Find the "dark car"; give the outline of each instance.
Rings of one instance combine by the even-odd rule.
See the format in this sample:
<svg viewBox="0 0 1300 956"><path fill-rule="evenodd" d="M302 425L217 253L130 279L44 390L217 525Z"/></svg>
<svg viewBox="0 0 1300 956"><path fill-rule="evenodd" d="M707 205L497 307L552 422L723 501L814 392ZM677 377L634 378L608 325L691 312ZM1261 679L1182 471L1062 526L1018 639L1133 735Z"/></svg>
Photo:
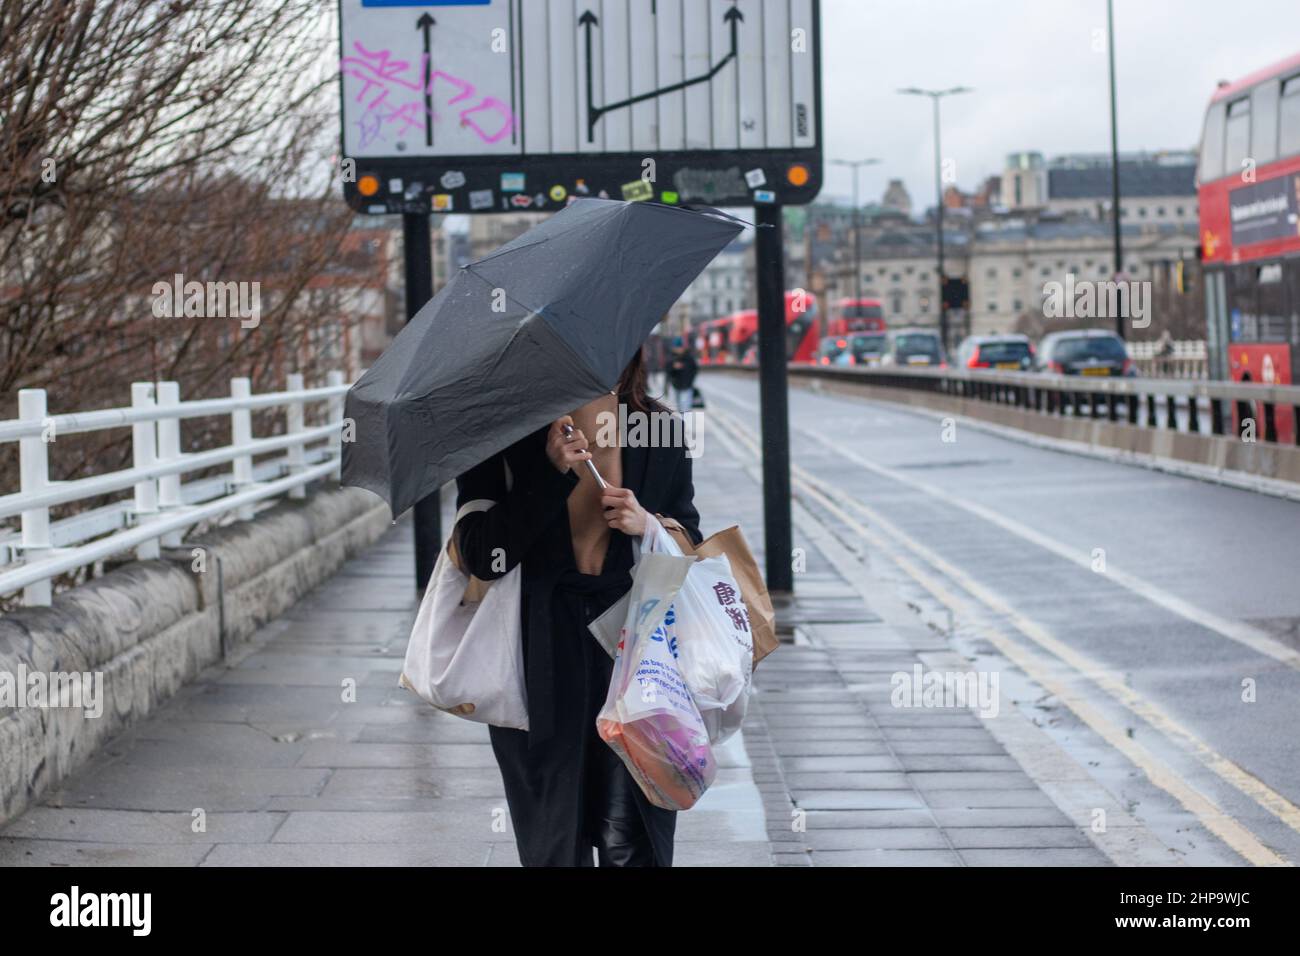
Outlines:
<svg viewBox="0 0 1300 956"><path fill-rule="evenodd" d="M1047 334L1039 343L1035 363L1035 369L1055 374L1101 377L1132 376L1136 374L1123 340L1113 332L1101 330L1070 330Z"/></svg>
<svg viewBox="0 0 1300 956"><path fill-rule="evenodd" d="M843 336L829 336L821 339L817 352L816 363L820 365L829 365L840 366L853 364L853 357L848 339Z"/></svg>
<svg viewBox="0 0 1300 956"><path fill-rule="evenodd" d="M968 336L958 349L957 366L975 369L989 369L1013 371L1028 371L1033 365L1034 349L1028 337L1018 334Z"/></svg>
<svg viewBox="0 0 1300 956"><path fill-rule="evenodd" d="M875 333L869 332L853 332L848 335L849 349L857 365L875 366L881 364L882 359L888 347L887 335L882 332Z"/></svg>
<svg viewBox="0 0 1300 956"><path fill-rule="evenodd" d="M887 347L881 364L916 367L946 367L947 363L938 334L932 330L920 329L904 329L889 332Z"/></svg>

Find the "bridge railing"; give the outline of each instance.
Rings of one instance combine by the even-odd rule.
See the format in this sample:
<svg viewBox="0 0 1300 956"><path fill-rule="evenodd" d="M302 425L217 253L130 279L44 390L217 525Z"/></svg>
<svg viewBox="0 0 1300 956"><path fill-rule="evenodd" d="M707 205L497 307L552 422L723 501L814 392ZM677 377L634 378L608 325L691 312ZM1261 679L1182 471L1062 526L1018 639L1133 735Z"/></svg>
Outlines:
<svg viewBox="0 0 1300 956"><path fill-rule="evenodd" d="M1168 349L1162 349L1159 341L1127 342L1128 353L1140 375L1147 377L1186 379L1205 379L1208 374L1208 358L1207 345L1204 340L1181 340L1168 343Z"/></svg>
<svg viewBox="0 0 1300 956"><path fill-rule="evenodd" d="M50 605L54 578L129 551L146 560L159 557L161 546L178 547L187 528L230 515L251 519L258 504L280 495L303 498L308 482L338 475L341 459L343 399L347 389L342 372L329 372L326 387L306 389L301 374L289 374L286 391L253 395L249 378L231 379L231 397L182 402L178 382L133 383L131 406L49 416L44 389L19 390L19 419L0 421L0 443L19 443L20 487L17 492L0 496L0 535L0 597L20 591L25 605ZM49 457L60 436L129 427L132 431L132 467L68 481L49 481ZM182 420L229 415L232 439L229 445L188 453L181 452L180 427ZM284 409L287 430L280 436L253 438L252 411L269 408ZM50 508L94 499L131 488L133 496L51 522ZM327 423L309 428L305 424L305 405L325 403ZM230 473L184 483L183 475L229 463ZM283 455L254 463L254 457L283 451Z"/></svg>
<svg viewBox="0 0 1300 956"><path fill-rule="evenodd" d="M791 377L811 377L932 393L1021 409L1042 415L1094 419L1193 434L1242 437L1238 429L1252 431L1247 440L1275 444L1279 443L1279 413L1284 411L1293 423L1289 442L1300 443L1300 386L1133 377L1097 377L963 369L823 367L790 364Z"/></svg>

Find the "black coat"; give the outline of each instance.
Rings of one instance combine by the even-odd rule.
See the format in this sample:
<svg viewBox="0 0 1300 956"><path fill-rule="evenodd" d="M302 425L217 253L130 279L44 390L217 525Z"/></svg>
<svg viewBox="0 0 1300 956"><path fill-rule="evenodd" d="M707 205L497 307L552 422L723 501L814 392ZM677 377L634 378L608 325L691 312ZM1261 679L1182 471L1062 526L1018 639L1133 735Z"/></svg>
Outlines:
<svg viewBox="0 0 1300 956"><path fill-rule="evenodd" d="M473 499L488 499L499 503L488 510L467 515L457 524L457 544L468 571L485 581L501 577L522 561L522 636L524 647L530 743L547 740L553 729L555 708L563 703L554 699L551 668L549 621L554 588L561 573L576 568L567 508L567 496L580 480L574 472L559 473L544 452L547 429L542 428L457 478L457 508ZM701 542L698 513L693 502L692 461L681 446L622 448L623 487L630 488L648 513L671 516L681 523L695 542ZM618 530L612 530L604 569L631 568L632 549L640 543ZM504 462L509 466L513 484L507 492Z"/></svg>
<svg viewBox="0 0 1300 956"><path fill-rule="evenodd" d="M522 628L529 731L491 726L488 733L502 777L521 862L526 866L590 866L593 846L602 866L671 866L676 813L650 804L618 757L597 733L596 718L607 694L614 664L586 626L630 588L634 538L613 530L600 575L578 574L572 547L566 499L579 480L572 471L560 474L545 456L546 429L541 429L458 479L458 506L480 497L498 502L487 511L470 514L457 524L458 544L470 571L485 579L497 578L522 562ZM623 481L646 510L678 518L696 542L700 540L691 476L691 461L681 448L623 448ZM506 489L506 462L514 482Z"/></svg>
<svg viewBox="0 0 1300 956"><path fill-rule="evenodd" d="M671 355L669 361L669 377L672 387L676 389L684 389L692 387L698 372L698 363L694 355L688 351Z"/></svg>

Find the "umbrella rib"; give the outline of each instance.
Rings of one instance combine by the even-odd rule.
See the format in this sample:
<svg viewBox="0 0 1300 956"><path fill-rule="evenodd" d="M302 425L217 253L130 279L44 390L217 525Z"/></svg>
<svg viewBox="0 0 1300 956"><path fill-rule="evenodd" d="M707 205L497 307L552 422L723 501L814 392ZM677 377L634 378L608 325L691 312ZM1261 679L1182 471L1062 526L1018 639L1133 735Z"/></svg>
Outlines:
<svg viewBox="0 0 1300 956"><path fill-rule="evenodd" d="M530 304L522 302L516 298L504 287L492 282L472 268L478 263L470 263L463 267L463 271L476 278L491 289L500 289L507 301L532 314L540 315L541 311Z"/></svg>
<svg viewBox="0 0 1300 956"><path fill-rule="evenodd" d="M504 287L497 286L471 268L473 263L463 267L465 271L491 288L501 288L507 300L521 309L527 311L528 316L518 322L509 340L497 355L489 372L493 371L504 359L507 351L519 335L523 333L527 319L536 316L541 318L555 340L562 344L578 364L589 372L593 372L586 360L565 337L559 334L550 324L545 322L545 311L515 299Z"/></svg>

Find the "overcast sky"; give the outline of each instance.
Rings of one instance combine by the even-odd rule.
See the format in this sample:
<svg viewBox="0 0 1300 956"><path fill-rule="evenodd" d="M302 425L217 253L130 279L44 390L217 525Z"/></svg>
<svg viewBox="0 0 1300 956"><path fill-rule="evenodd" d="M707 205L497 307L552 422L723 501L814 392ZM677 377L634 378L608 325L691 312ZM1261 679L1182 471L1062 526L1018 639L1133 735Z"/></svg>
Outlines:
<svg viewBox="0 0 1300 956"><path fill-rule="evenodd" d="M987 176L1001 171L1006 153L1034 149L1049 157L1062 153L1109 151L1107 54L1093 51L1094 31L1106 32L1106 0L822 0L824 129L827 176L821 199L851 196L851 171L829 165L830 158L882 158L883 163L860 172L863 202L878 200L890 178L903 178L917 212L934 202L932 113L929 99L897 95L897 87L946 88L964 84L975 92L943 100L943 155L956 161L958 185L969 191ZM1198 141L1204 108L1219 78L1234 79L1300 51L1300 0L1114 0L1120 150L1193 148Z"/></svg>

